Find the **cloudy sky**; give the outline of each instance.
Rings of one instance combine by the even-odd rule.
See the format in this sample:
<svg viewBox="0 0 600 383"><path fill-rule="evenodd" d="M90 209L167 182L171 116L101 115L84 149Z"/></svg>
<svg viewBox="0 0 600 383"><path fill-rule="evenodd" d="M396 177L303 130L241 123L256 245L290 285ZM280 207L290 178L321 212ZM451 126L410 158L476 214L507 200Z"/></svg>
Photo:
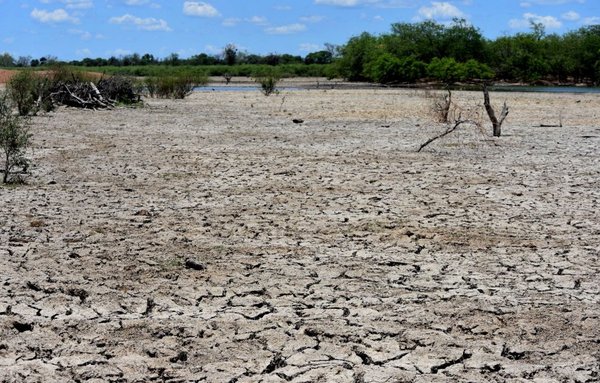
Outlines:
<svg viewBox="0 0 600 383"><path fill-rule="evenodd" d="M195 1L173 0L0 0L0 52L8 52L15 56L32 56L36 58L49 54L67 60L89 57L105 57L134 53L150 53L162 58L174 52L185 58L202 52L212 54L218 54L226 44L231 43L250 53L288 53L301 55L321 49L324 43L343 44L351 37L365 31L376 34L388 31L393 22L413 22L432 19L445 24L455 17L465 18L480 29L485 36L490 38L529 30L529 19L544 24L548 33L560 33L592 24L600 24L600 0L468 0L446 1L372 0L220 0Z"/></svg>

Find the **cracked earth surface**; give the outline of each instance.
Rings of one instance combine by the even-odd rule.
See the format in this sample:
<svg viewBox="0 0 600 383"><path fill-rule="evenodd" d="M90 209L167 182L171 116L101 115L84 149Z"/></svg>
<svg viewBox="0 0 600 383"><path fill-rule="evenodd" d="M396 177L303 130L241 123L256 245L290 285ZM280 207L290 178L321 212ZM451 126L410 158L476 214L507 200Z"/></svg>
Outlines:
<svg viewBox="0 0 600 383"><path fill-rule="evenodd" d="M33 120L35 170L27 185L0 188L0 382L596 382L600 380L600 222L598 218L600 191L600 95L492 94L492 101L506 101L512 109L500 139L490 139L489 132L467 127L415 154L419 145L445 128L429 116L429 101L418 90L295 90L267 98L256 92L197 93L183 101L149 100L145 108L90 112L65 108ZM481 106L480 94L455 92L456 103ZM564 127L539 127L556 123L560 112Z"/></svg>

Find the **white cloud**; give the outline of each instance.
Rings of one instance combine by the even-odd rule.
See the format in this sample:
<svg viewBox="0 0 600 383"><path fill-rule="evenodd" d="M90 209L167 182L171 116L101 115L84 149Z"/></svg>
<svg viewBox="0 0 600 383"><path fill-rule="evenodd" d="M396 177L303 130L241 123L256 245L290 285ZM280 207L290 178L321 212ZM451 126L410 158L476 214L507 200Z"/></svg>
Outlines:
<svg viewBox="0 0 600 383"><path fill-rule="evenodd" d="M15 38L13 37L7 37L3 39L2 42L6 44L13 44L15 42Z"/></svg>
<svg viewBox="0 0 600 383"><path fill-rule="evenodd" d="M600 24L600 17L587 17L583 19L583 24L588 25L593 25Z"/></svg>
<svg viewBox="0 0 600 383"><path fill-rule="evenodd" d="M64 4L66 9L88 9L94 7L94 0L43 0L39 0L41 3L46 4L50 4L54 2L60 2Z"/></svg>
<svg viewBox="0 0 600 383"><path fill-rule="evenodd" d="M171 31L171 29L166 21L161 19L149 18L142 18L134 16L129 14L125 14L125 15L117 17L113 17L108 21L112 24L128 24L136 26L139 30L154 31Z"/></svg>
<svg viewBox="0 0 600 383"><path fill-rule="evenodd" d="M190 16L211 17L215 17L220 15L216 8L209 4L204 2L185 1L183 6L183 10L184 14Z"/></svg>
<svg viewBox="0 0 600 383"><path fill-rule="evenodd" d="M520 6L524 6L523 4L525 4L525 6L530 6L533 4L538 5L561 5L571 3L576 3L581 4L585 3L585 0L529 0L520 4L522 5Z"/></svg>
<svg viewBox="0 0 600 383"><path fill-rule="evenodd" d="M223 20L222 25L226 27L233 27L239 24L242 20L239 18L227 18Z"/></svg>
<svg viewBox="0 0 600 383"><path fill-rule="evenodd" d="M541 23L545 27L549 29L557 29L562 27L562 22L553 16L543 16L531 13L525 13L521 19L510 19L509 24L510 28L517 29L522 29L529 28L532 22L537 23Z"/></svg>
<svg viewBox="0 0 600 383"><path fill-rule="evenodd" d="M80 21L75 17L71 16L68 12L63 9L57 9L53 11L40 10L36 8L29 15L36 20L43 23L53 23L68 22L77 23Z"/></svg>
<svg viewBox="0 0 600 383"><path fill-rule="evenodd" d="M327 5L341 7L346 7L348 8L362 6L372 6L382 8L402 8L413 7L415 2L408 0L314 0L314 3L318 5Z"/></svg>
<svg viewBox="0 0 600 383"><path fill-rule="evenodd" d="M219 48L209 44L210 45L205 45L204 50L205 53L212 54L216 55L217 54L221 54L223 50L222 48Z"/></svg>
<svg viewBox="0 0 600 383"><path fill-rule="evenodd" d="M263 26L268 25L268 21L266 17L262 16L253 16L250 18L246 19L246 21L251 23L257 25Z"/></svg>
<svg viewBox="0 0 600 383"><path fill-rule="evenodd" d="M577 21L580 19L580 15L576 12L574 11L570 11L561 15L562 19L569 21Z"/></svg>
<svg viewBox="0 0 600 383"><path fill-rule="evenodd" d="M422 18L427 19L445 19L460 18L465 17L465 14L456 7L448 2L432 2L430 6L425 6L421 7L418 11L418 15Z"/></svg>
<svg viewBox="0 0 600 383"><path fill-rule="evenodd" d="M308 43L303 43L299 45L299 50L303 52L313 52L318 51L323 49L321 45Z"/></svg>
<svg viewBox="0 0 600 383"><path fill-rule="evenodd" d="M285 25L279 26L266 28L265 31L266 33L271 34L281 35L284 34L290 34L302 32L306 30L306 26L304 24L296 23L294 24Z"/></svg>
<svg viewBox="0 0 600 383"><path fill-rule="evenodd" d="M144 6L148 5L151 8L157 9L162 8L160 4L154 2L150 2L150 0L124 0L125 4L129 6Z"/></svg>
<svg viewBox="0 0 600 383"><path fill-rule="evenodd" d="M132 51L124 49L119 48L115 50L107 52L109 55L116 56L123 56L132 54Z"/></svg>
<svg viewBox="0 0 600 383"><path fill-rule="evenodd" d="M312 15L310 16L306 16L300 17L300 21L310 23L317 23L323 20L324 20L324 16L316 15Z"/></svg>
<svg viewBox="0 0 600 383"><path fill-rule="evenodd" d="M92 52L91 51L90 49L86 48L84 48L76 51L76 55L80 57L90 57Z"/></svg>
<svg viewBox="0 0 600 383"><path fill-rule="evenodd" d="M353 7L359 5L359 1L357 0L315 0L315 4L322 5L330 5L342 7Z"/></svg>
<svg viewBox="0 0 600 383"><path fill-rule="evenodd" d="M62 1L65 5L67 9L87 9L91 8L95 5L94 4L92 0L62 0Z"/></svg>
<svg viewBox="0 0 600 383"><path fill-rule="evenodd" d="M72 34L77 35L83 40L90 40L94 37L93 36L90 32L84 30L74 29L70 29L68 32Z"/></svg>

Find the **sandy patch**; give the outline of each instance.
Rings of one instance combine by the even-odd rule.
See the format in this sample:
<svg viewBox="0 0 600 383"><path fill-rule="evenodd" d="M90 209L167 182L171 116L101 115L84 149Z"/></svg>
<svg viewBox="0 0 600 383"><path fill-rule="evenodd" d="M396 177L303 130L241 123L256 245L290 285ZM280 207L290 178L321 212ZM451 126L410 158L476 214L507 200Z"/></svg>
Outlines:
<svg viewBox="0 0 600 383"><path fill-rule="evenodd" d="M150 100L145 108L95 112L67 109L33 119L35 173L28 186L0 188L0 376L5 382L120 381L295 382L594 381L600 372L599 255L600 97L593 95L491 94L494 102L508 101L511 111L501 139L492 139L487 131L466 128L417 155L416 147L444 127L432 122L420 90L312 90L287 92L266 99L258 92L198 93L183 101ZM455 93L460 105L481 105L480 93ZM563 128L540 128L557 121L562 114Z"/></svg>
<svg viewBox="0 0 600 383"><path fill-rule="evenodd" d="M10 70L1 70L0 68L0 84L4 84L10 80L10 78L17 72Z"/></svg>

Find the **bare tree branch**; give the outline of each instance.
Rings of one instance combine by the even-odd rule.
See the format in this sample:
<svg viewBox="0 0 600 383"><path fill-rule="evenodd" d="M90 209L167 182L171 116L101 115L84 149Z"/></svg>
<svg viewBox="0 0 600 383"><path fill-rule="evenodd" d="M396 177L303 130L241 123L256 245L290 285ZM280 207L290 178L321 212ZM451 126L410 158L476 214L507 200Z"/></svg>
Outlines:
<svg viewBox="0 0 600 383"><path fill-rule="evenodd" d="M471 123L473 121L467 120L462 120L460 116L459 117L459 118L455 121L453 126L448 127L447 130L440 134L432 138L431 138L421 145L417 151L418 152L419 152L427 146L433 142L439 139L444 137L449 134L455 131L459 127L463 124L467 123Z"/></svg>

